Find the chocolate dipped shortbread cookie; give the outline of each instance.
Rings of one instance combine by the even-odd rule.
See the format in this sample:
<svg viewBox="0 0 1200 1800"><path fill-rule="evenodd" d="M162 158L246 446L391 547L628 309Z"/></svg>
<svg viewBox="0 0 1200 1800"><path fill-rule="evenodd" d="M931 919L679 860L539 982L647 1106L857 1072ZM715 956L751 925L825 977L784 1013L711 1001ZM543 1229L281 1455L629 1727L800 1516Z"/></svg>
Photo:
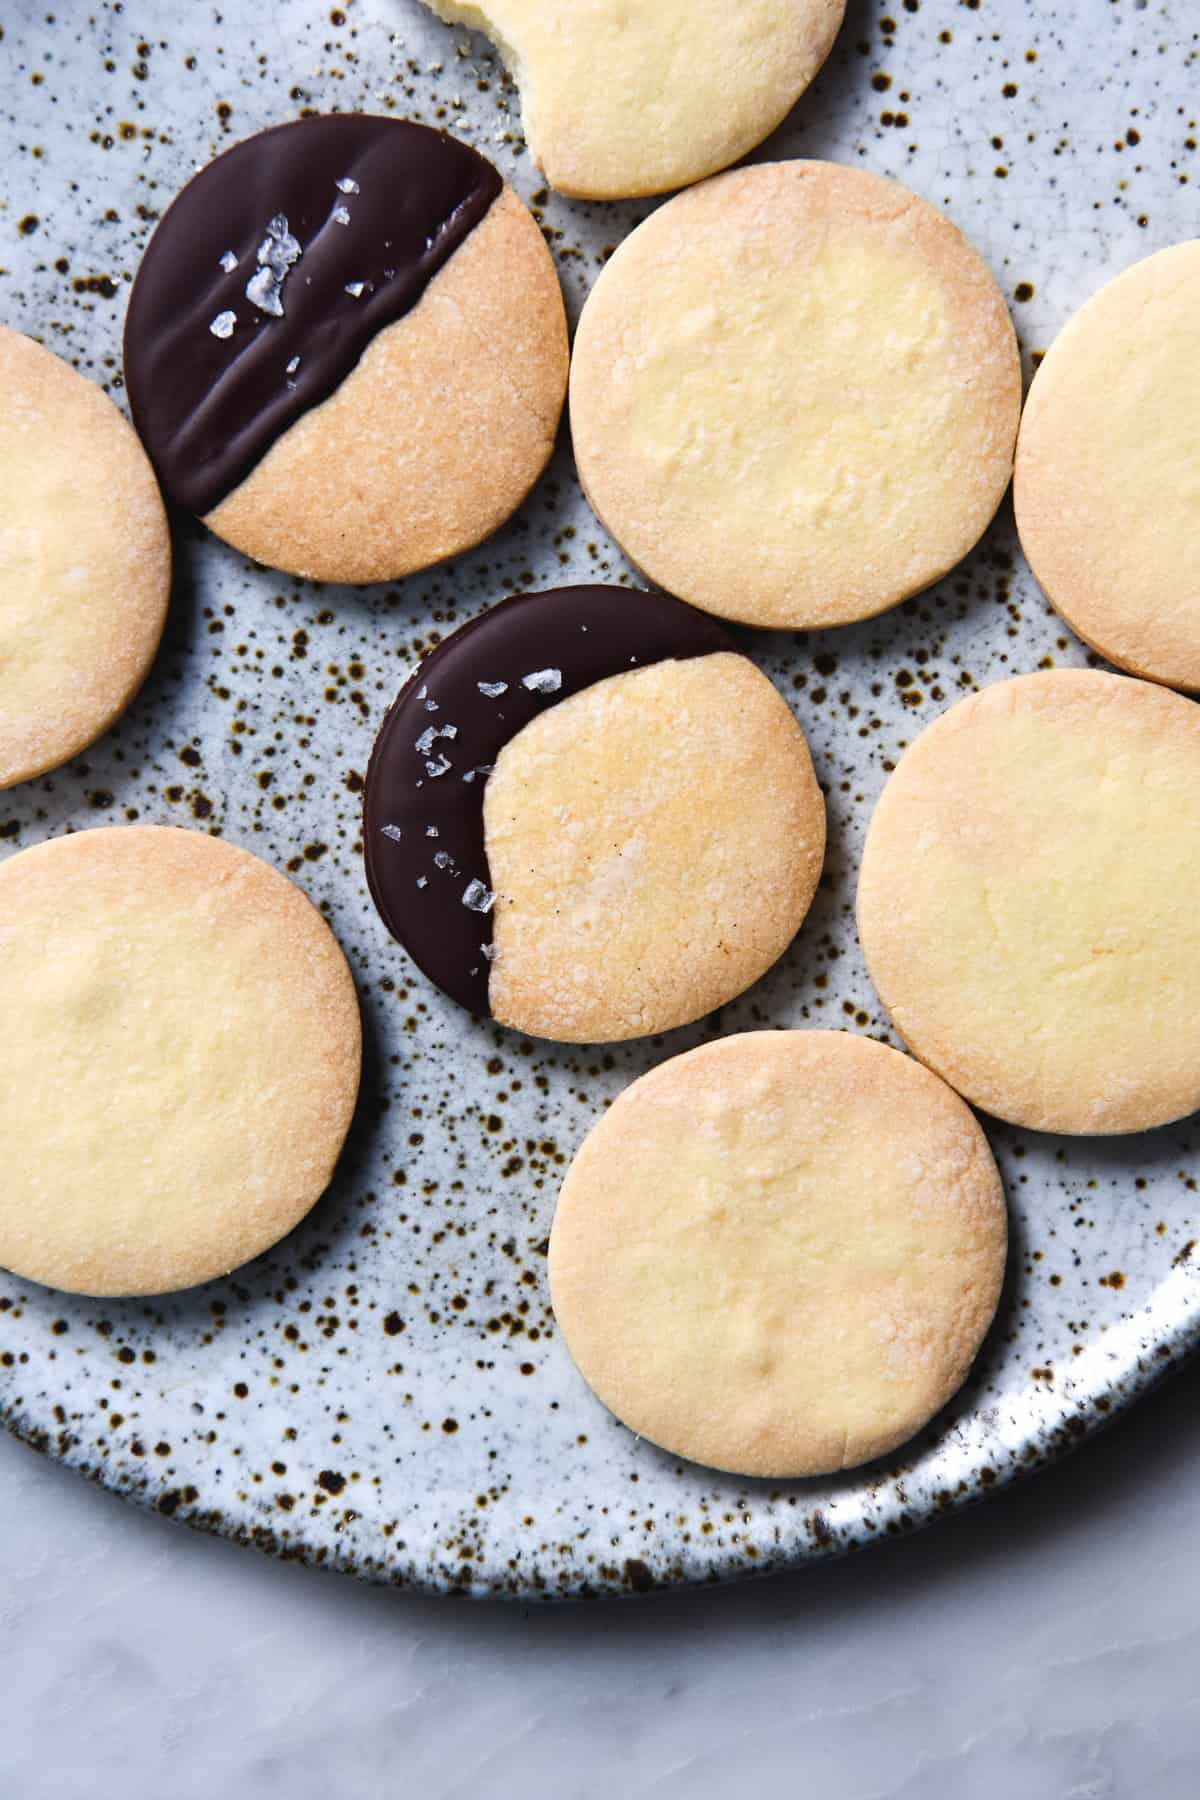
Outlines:
<svg viewBox="0 0 1200 1800"><path fill-rule="evenodd" d="M381 729L366 780L364 827L367 879L383 920L428 976L465 1007L532 1034L567 1041L605 1041L651 1034L691 1021L743 992L781 955L805 917L823 864L824 806L803 734L779 693L713 620L667 596L615 587L587 586L516 596L459 630L427 657L405 686Z"/></svg>
<svg viewBox="0 0 1200 1800"><path fill-rule="evenodd" d="M134 420L169 496L257 561L312 578L358 583L397 578L471 547L495 530L519 506L551 454L565 391L568 353L564 310L555 270L537 223L491 163L457 139L411 122L362 114L304 118L248 138L199 172L170 207L149 244L132 291L125 333L126 378Z"/></svg>

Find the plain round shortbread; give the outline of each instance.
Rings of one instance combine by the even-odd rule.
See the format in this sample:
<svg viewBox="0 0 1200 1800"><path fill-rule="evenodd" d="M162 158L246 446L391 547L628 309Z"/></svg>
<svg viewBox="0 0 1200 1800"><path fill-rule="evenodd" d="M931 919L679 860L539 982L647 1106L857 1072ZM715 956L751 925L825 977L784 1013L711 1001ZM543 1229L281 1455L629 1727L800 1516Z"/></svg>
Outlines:
<svg viewBox="0 0 1200 1800"><path fill-rule="evenodd" d="M748 1033L714 1042L659 1066L630 1086L592 1130L567 1173L550 1235L549 1272L555 1316L574 1359L599 1398L634 1432L683 1457L745 1475L786 1477L838 1472L885 1454L915 1434L960 1387L993 1316L1003 1280L1008 1228L1001 1182L984 1135L965 1103L918 1063L873 1041L836 1031Z"/></svg>
<svg viewBox="0 0 1200 1800"><path fill-rule="evenodd" d="M275 1243L306 1214L327 1186L354 1111L360 1068L360 1025L355 989L345 958L323 918L297 887L255 856L204 834L161 827L95 829L48 841L0 863L0 1130L7 1168L0 1198L0 1266L47 1285L97 1295L143 1294L187 1287L233 1269Z"/></svg>
<svg viewBox="0 0 1200 1800"><path fill-rule="evenodd" d="M143 683L161 639L170 591L171 553L166 517L153 471L130 425L103 391L31 339L0 326L0 711L0 790L59 766L93 742L119 717Z"/></svg>
<svg viewBox="0 0 1200 1800"><path fill-rule="evenodd" d="M1172 247L1134 265L1095 294L1061 331L1036 374L1023 415L1014 474L1014 502L1022 549L1055 608L1080 637L1119 667L1175 686L1200 690L1200 358L1200 241Z"/></svg>
<svg viewBox="0 0 1200 1800"><path fill-rule="evenodd" d="M599 276L579 322L570 381L571 428L581 479L595 511L633 561L669 592L721 616L764 627L836 626L881 612L933 583L972 548L992 518L1009 483L1022 383L1015 336L1000 292L980 256L946 218L903 186L860 169L799 161L753 166L717 177L670 200L627 238Z"/></svg>
<svg viewBox="0 0 1200 1800"><path fill-rule="evenodd" d="M427 0L441 19L489 34L521 89L523 127L532 159L553 187L580 198L605 199L651 194L686 185L733 163L772 132L813 79L828 55L844 14L845 0L663 0L631 6L624 0L577 0L568 8L542 0Z"/></svg>
<svg viewBox="0 0 1200 1800"><path fill-rule="evenodd" d="M1185 1116L1200 1106L1200 713L1194 704L1158 686L1095 671L1055 670L997 683L953 707L916 738L889 779L868 830L858 891L858 930L871 975L895 1025L913 1052L975 1104L1019 1126L1078 1135L1145 1130Z"/></svg>

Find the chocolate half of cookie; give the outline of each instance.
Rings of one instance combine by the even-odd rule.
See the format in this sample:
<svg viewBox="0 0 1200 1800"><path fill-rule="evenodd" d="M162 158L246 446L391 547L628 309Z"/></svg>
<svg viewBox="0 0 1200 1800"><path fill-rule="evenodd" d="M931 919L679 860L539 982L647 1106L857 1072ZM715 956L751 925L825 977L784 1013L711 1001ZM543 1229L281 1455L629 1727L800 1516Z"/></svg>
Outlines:
<svg viewBox="0 0 1200 1800"><path fill-rule="evenodd" d="M204 168L174 200L148 246L131 293L125 332L125 376L134 421L169 497L201 516L210 513L248 475L293 422L333 393L377 334L413 308L433 278L487 213L503 188L499 173L483 156L448 135L408 121L361 114L304 118L248 138Z"/></svg>
<svg viewBox="0 0 1200 1800"><path fill-rule="evenodd" d="M484 833L484 789L501 750L535 717L592 685L635 668L736 650L728 633L707 616L665 595L596 585L518 595L458 630L427 657L402 689L380 732L368 768L364 801L364 855L369 888L384 922L427 976L459 1003L478 1014L488 1015L493 896Z"/></svg>

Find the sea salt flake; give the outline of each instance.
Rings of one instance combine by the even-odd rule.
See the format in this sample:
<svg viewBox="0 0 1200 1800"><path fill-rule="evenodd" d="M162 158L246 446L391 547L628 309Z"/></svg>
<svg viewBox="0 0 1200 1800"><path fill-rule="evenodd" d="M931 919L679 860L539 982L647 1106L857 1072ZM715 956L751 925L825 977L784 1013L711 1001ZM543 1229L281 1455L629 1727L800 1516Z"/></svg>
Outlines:
<svg viewBox="0 0 1200 1800"><path fill-rule="evenodd" d="M440 710L439 703L431 699L425 699L424 706L426 712L433 713Z"/></svg>
<svg viewBox="0 0 1200 1800"><path fill-rule="evenodd" d="M260 268L247 284L245 291L247 297L258 310L271 316L280 317L284 316L284 310L280 296L281 284L268 268Z"/></svg>
<svg viewBox="0 0 1200 1800"><path fill-rule="evenodd" d="M354 179L347 176L345 177L337 178L335 184L339 191L345 194L356 194L360 192L360 186Z"/></svg>
<svg viewBox="0 0 1200 1800"><path fill-rule="evenodd" d="M333 222L343 226L348 226L351 221L351 216L348 208L343 205L339 205L334 208L331 217Z"/></svg>
<svg viewBox="0 0 1200 1800"><path fill-rule="evenodd" d="M345 285L344 291L350 296L356 298L360 297L364 291L365 285L363 281L359 280Z"/></svg>
<svg viewBox="0 0 1200 1800"><path fill-rule="evenodd" d="M487 764L476 766L462 775L463 782L472 783L477 776L487 777L494 771L495 765Z"/></svg>
<svg viewBox="0 0 1200 1800"><path fill-rule="evenodd" d="M502 681L496 682L481 682L477 682L477 689L483 696L494 699L498 698L508 691L508 684Z"/></svg>
<svg viewBox="0 0 1200 1800"><path fill-rule="evenodd" d="M397 826L389 823L382 826L381 831L383 835L393 841L400 841L402 837L401 829Z"/></svg>
<svg viewBox="0 0 1200 1800"><path fill-rule="evenodd" d="M497 947L493 944L481 944L480 949L483 955L488 962L494 962L498 953Z"/></svg>
<svg viewBox="0 0 1200 1800"><path fill-rule="evenodd" d="M238 267L238 258L232 250L228 250L222 254L220 260L220 267L227 273L231 273Z"/></svg>
<svg viewBox="0 0 1200 1800"><path fill-rule="evenodd" d="M300 242L290 233L287 216L279 212L270 219L266 228L266 234L257 251L257 259L260 265L269 267L281 280L299 259L302 253Z"/></svg>
<svg viewBox="0 0 1200 1800"><path fill-rule="evenodd" d="M453 866L453 859L449 852L442 850L435 853L434 861L435 866L442 870Z"/></svg>
<svg viewBox="0 0 1200 1800"><path fill-rule="evenodd" d="M548 668L528 673L522 677L522 684L528 691L547 694L559 691L562 684L562 671L556 668Z"/></svg>
<svg viewBox="0 0 1200 1800"><path fill-rule="evenodd" d="M440 834L436 826L431 825L426 827L426 834L427 838L438 838Z"/></svg>
<svg viewBox="0 0 1200 1800"><path fill-rule="evenodd" d="M271 218L256 253L258 269L247 284L246 295L259 310L271 316L282 317L284 312L281 296L283 285L290 270L303 253L300 243L290 232L286 215L279 213Z"/></svg>
<svg viewBox="0 0 1200 1800"><path fill-rule="evenodd" d="M417 879L416 883L417 889L425 889L428 885L428 878L423 876Z"/></svg>
<svg viewBox="0 0 1200 1800"><path fill-rule="evenodd" d="M286 367L285 373L289 375L294 374L300 365L300 357L297 355L291 358Z"/></svg>
<svg viewBox="0 0 1200 1800"><path fill-rule="evenodd" d="M494 904L496 894L477 879L472 879L464 890L461 899L463 906L473 911L483 914L490 912Z"/></svg>
<svg viewBox="0 0 1200 1800"><path fill-rule="evenodd" d="M418 753L424 756L430 753L436 740L443 738L452 740L457 737L457 727L448 723L438 726L430 726L423 731L415 742L414 746Z"/></svg>
<svg viewBox="0 0 1200 1800"><path fill-rule="evenodd" d="M231 337L236 325L236 314L229 309L218 314L211 322L209 328L212 335L223 340Z"/></svg>
<svg viewBox="0 0 1200 1800"><path fill-rule="evenodd" d="M425 765L427 774L432 778L440 777L451 770L452 764L446 757L441 756L436 759L427 760Z"/></svg>

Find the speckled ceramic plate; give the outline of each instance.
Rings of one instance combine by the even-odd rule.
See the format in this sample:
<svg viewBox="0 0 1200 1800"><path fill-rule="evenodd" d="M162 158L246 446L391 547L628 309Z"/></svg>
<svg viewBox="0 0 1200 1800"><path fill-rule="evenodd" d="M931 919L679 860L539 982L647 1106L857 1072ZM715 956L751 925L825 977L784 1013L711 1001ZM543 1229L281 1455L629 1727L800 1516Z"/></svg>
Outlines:
<svg viewBox="0 0 1200 1800"><path fill-rule="evenodd" d="M581 498L566 444L520 516L481 551L397 589L323 590L250 566L186 519L175 520L178 576L166 642L148 686L121 726L65 771L0 796L0 848L8 853L74 826L152 819L220 832L287 867L327 911L357 970L369 1043L362 1108L336 1185L302 1230L235 1278L164 1302L89 1303L0 1276L0 1405L9 1428L93 1480L178 1519L268 1550L376 1579L480 1594L559 1595L709 1580L819 1557L920 1523L1057 1455L1147 1389L1200 1335L1192 1125L1121 1141L1061 1141L988 1125L1012 1206L1013 1247L1006 1299L968 1389L903 1456L840 1479L781 1485L722 1478L639 1443L590 1397L552 1326L543 1257L560 1173L603 1101L652 1064L719 1032L811 1022L888 1036L852 930L854 875L864 827L887 770L911 734L963 692L1011 672L1086 660L1020 561L1007 510L967 566L881 621L833 633L755 637L753 651L796 706L828 794L832 844L815 913L781 966L745 999L697 1027L617 1050L559 1049L472 1022L416 975L372 912L361 871L358 792L374 732L408 665L442 634L513 588L630 575ZM442 27L413 0L278 0L270 8L59 2L5 10L0 48L0 320L36 335L121 396L119 341L127 290L152 224L188 173L238 136L310 109L387 109L446 126L491 155L543 219L574 315L606 253L649 205L587 206L546 194L524 152L516 96L485 43ZM1028 365L1081 300L1130 261L1196 231L1198 21L1186 0L1115 0L1086 9L1052 0L853 0L833 61L764 154L834 157L897 175L950 213L987 256L1012 304Z"/></svg>

